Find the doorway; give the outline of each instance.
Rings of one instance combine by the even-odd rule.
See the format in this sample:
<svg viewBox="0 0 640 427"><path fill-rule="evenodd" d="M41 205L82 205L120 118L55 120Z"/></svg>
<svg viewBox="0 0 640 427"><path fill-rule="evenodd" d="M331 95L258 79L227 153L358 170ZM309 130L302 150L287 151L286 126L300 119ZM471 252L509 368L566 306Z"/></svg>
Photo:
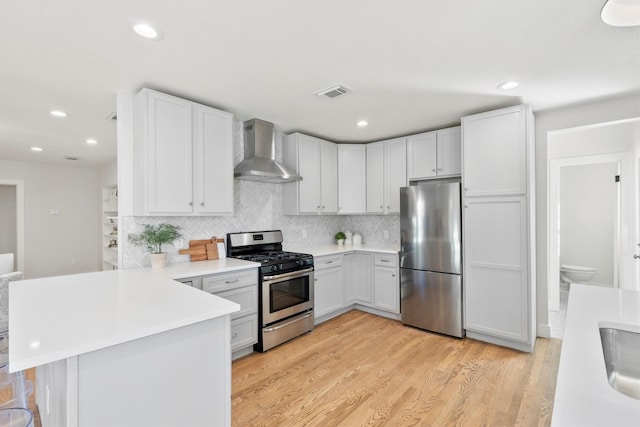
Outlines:
<svg viewBox="0 0 640 427"><path fill-rule="evenodd" d="M26 277L24 254L24 182L19 180L6 180L0 179L0 253L15 253L15 269L23 273L23 278Z"/></svg>

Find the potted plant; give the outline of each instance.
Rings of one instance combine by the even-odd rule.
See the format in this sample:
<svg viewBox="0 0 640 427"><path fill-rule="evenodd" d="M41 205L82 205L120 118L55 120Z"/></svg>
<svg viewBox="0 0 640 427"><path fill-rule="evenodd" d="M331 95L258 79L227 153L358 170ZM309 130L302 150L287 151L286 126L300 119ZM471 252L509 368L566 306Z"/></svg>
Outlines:
<svg viewBox="0 0 640 427"><path fill-rule="evenodd" d="M178 239L182 237L179 226L164 223L156 226L148 224L144 224L144 229L141 233L129 235L129 241L136 246L145 246L149 251L152 268L158 268L166 266L167 254L162 252L162 245L167 244L171 244Z"/></svg>
<svg viewBox="0 0 640 427"><path fill-rule="evenodd" d="M342 231L338 231L334 236L338 244L339 245L343 245L346 238L346 236Z"/></svg>

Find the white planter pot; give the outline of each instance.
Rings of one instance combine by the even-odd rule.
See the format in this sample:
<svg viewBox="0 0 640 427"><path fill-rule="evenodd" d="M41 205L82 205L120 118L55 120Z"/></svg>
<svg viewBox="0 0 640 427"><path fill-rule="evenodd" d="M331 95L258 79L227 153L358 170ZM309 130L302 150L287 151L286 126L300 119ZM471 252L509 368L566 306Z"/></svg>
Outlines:
<svg viewBox="0 0 640 427"><path fill-rule="evenodd" d="M165 267L167 259L167 253L161 253L157 254L153 253L149 255L150 259L152 268L161 268Z"/></svg>
<svg viewBox="0 0 640 427"><path fill-rule="evenodd" d="M345 241L345 239L338 239L337 242L338 245L343 245Z"/></svg>

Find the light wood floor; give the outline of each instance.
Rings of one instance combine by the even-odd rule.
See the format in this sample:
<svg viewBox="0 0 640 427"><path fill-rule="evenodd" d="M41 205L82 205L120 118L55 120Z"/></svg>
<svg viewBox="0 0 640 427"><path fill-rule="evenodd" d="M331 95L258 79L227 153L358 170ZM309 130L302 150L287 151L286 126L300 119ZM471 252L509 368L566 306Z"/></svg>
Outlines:
<svg viewBox="0 0 640 427"><path fill-rule="evenodd" d="M351 311L316 327L312 332L262 354L255 353L232 363L232 426L371 426L378 425L401 426L429 425L438 426L460 425L479 426L546 426L550 424L561 343L558 339L537 339L535 353L529 354L468 339L458 340L404 326L399 322L357 311Z"/></svg>

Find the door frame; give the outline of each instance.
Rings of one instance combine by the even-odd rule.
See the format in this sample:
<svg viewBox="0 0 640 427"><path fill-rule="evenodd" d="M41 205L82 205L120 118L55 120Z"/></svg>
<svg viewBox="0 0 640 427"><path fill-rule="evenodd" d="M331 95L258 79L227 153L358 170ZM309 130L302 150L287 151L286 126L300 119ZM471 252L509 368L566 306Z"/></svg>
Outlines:
<svg viewBox="0 0 640 427"><path fill-rule="evenodd" d="M629 235L635 236L635 233L621 233L621 229L635 228L633 221L633 214L635 205L633 192L635 177L633 166L633 154L629 152L579 156L566 158L550 159L549 163L548 216L548 260L549 310L559 311L559 238L558 231L559 186L560 168L567 166L607 163L618 163L619 174L622 176L618 199L617 215L614 227L614 287L619 287L620 280L628 280L631 265L625 265L625 248L629 246Z"/></svg>
<svg viewBox="0 0 640 427"><path fill-rule="evenodd" d="M16 264L17 270L22 272L23 278L26 277L24 254L24 181L20 180L0 179L0 185L15 186L16 190Z"/></svg>

